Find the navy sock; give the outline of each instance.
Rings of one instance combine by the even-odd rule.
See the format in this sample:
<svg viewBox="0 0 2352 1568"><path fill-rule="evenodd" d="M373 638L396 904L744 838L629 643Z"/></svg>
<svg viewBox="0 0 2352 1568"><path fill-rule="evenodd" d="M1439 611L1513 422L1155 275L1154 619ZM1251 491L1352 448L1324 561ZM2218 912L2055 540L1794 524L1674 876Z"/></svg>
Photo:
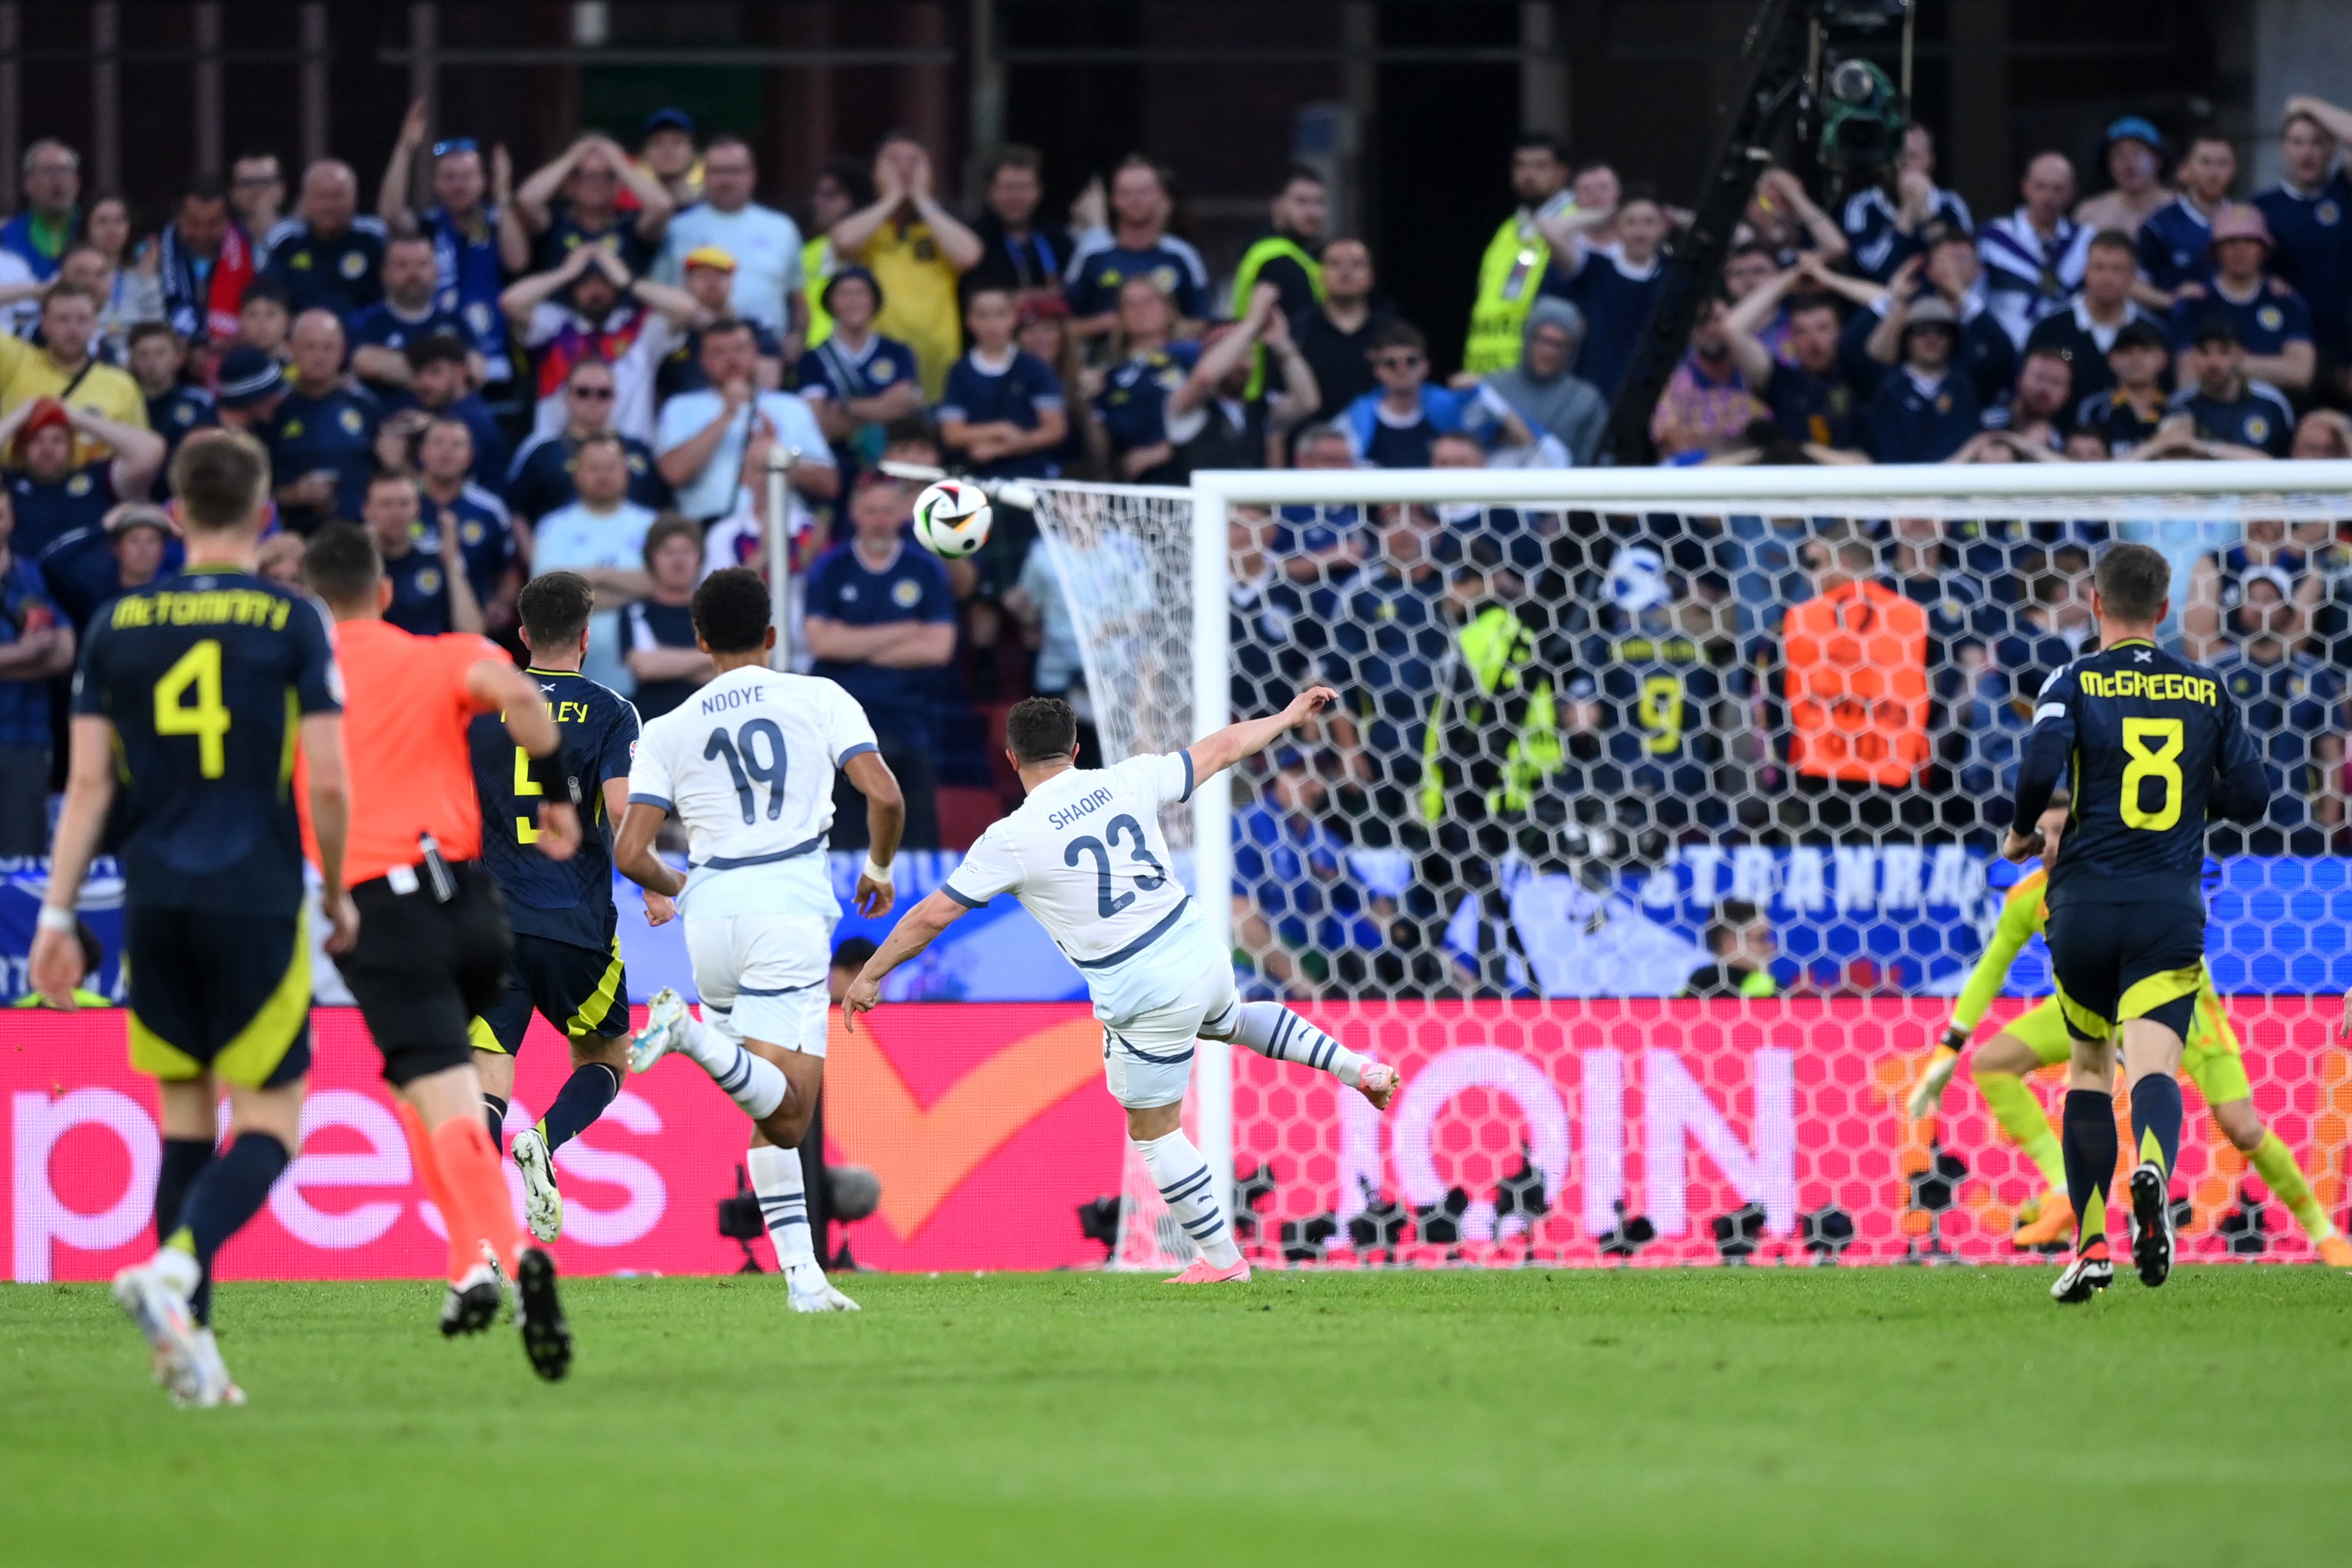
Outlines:
<svg viewBox="0 0 2352 1568"><path fill-rule="evenodd" d="M509 1101L484 1092L483 1098L485 1121L493 1151L503 1155L503 1124L509 1106Z"/></svg>
<svg viewBox="0 0 2352 1568"><path fill-rule="evenodd" d="M219 1248L256 1215L267 1198L271 1186L291 1161L287 1146L271 1134L251 1131L240 1134L226 1152L217 1157L190 1186L171 1240L191 1253L207 1271Z"/></svg>
<svg viewBox="0 0 2352 1568"><path fill-rule="evenodd" d="M576 1067L538 1125L551 1152L575 1137L598 1118L618 1094L621 1086L618 1074L606 1063L591 1062Z"/></svg>
<svg viewBox="0 0 2352 1568"><path fill-rule="evenodd" d="M2183 1102L2178 1081L2168 1074L2153 1073L2137 1082L2130 1090L2137 1161L2156 1160L2168 1177L2175 1168L2183 1117Z"/></svg>
<svg viewBox="0 0 2352 1568"><path fill-rule="evenodd" d="M2062 1148L2069 1190L2077 1212L2077 1250L2106 1239L2105 1199L2118 1157L2117 1139L2110 1095L2099 1091L2070 1089L2064 1103L2062 1131Z"/></svg>
<svg viewBox="0 0 2352 1568"><path fill-rule="evenodd" d="M162 1143L162 1164L157 1179L153 1207L158 1245L177 1228L188 1190L214 1159L215 1147L211 1139L166 1138ZM208 1323L211 1291L208 1273L191 1299L191 1314L199 1324Z"/></svg>

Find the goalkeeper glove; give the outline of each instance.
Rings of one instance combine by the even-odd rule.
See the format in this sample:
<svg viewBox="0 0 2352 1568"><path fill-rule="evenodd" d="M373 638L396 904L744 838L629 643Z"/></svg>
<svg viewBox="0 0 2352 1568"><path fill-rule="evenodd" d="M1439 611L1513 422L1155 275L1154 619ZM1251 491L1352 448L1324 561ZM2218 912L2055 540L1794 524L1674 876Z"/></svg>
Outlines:
<svg viewBox="0 0 2352 1568"><path fill-rule="evenodd" d="M1943 1092L1956 1071L1961 1046L1967 1041L1967 1032L1956 1027L1948 1027L1937 1047L1927 1067L1914 1088L1906 1103L1906 1113L1913 1121L1924 1119L1938 1108Z"/></svg>

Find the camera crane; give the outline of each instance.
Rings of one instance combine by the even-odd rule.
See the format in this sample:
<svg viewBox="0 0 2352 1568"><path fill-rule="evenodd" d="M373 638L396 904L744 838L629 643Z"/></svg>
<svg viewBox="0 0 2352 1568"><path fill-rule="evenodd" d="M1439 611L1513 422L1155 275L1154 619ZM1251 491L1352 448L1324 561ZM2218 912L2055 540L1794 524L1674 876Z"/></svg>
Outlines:
<svg viewBox="0 0 2352 1568"><path fill-rule="evenodd" d="M1688 225L1670 241L1663 256L1664 277L1655 306L1635 348L1611 413L1608 449L1619 465L1644 465L1654 460L1648 424L1706 300L1718 286L1738 225L1758 177L1771 163L1773 144L1793 125L1801 146L1836 178L1874 172L1899 155L1907 116L1913 21L1912 0L1762 0L1740 43L1731 99L1716 107L1725 131ZM1901 89L1877 66L1859 57L1836 57L1827 52L1834 37L1872 35L1899 22L1902 31Z"/></svg>

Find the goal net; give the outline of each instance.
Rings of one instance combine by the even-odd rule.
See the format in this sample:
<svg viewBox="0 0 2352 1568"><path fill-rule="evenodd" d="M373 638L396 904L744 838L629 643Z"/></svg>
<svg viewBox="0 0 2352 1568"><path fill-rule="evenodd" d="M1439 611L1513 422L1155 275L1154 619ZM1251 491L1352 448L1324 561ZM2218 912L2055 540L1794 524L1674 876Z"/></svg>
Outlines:
<svg viewBox="0 0 2352 1568"><path fill-rule="evenodd" d="M1338 709L1175 810L1168 826L1204 912L1228 930L1244 995L1285 1000L1352 1048L1399 1065L1409 1087L1385 1115L1329 1078L1203 1041L1187 1124L1228 1188L1244 1249L1262 1264L2030 1258L2053 1208L2063 1036L2050 1032L2046 949L2000 916L2022 877L1996 855L2040 685L2094 643L2090 562L2110 539L2151 543L2175 566L2162 642L2218 667L2273 770L2276 804L2261 827L2210 834L2209 964L2220 997L2184 1086L2193 1114L2174 1183L2189 1257L2309 1258L2315 1217L2343 1222L2352 1066L2331 1030L2348 978L2344 673L2352 665L2352 464L1202 473L1188 490L1041 484L1036 515L1083 649L1086 698L1107 760L1173 748L1229 721L1276 711L1312 683L1339 690ZM1987 953L2001 977L1973 1043L2007 1037L1915 1119L1905 1103ZM1130 1153L1118 1265L1179 1267L1190 1250ZM2206 1108L2248 1096L2297 1164L2250 1160Z"/></svg>

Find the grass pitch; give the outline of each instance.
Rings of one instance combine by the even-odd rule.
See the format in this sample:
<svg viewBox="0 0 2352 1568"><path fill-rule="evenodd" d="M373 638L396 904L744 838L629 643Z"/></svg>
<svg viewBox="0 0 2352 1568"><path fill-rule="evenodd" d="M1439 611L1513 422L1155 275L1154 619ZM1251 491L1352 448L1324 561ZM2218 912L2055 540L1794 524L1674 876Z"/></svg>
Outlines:
<svg viewBox="0 0 2352 1568"><path fill-rule="evenodd" d="M777 1279L578 1281L566 1288L579 1353L567 1384L539 1385L509 1330L449 1345L432 1328L437 1284L234 1285L220 1290L224 1352L253 1400L244 1410L179 1412L146 1380L144 1350L100 1286L0 1286L0 1556L14 1564L336 1563L964 1564L1493 1563L1979 1563L2072 1553L2131 1563L2342 1562L2346 1409L2352 1406L2352 1279L2315 1268L2184 1269L2158 1293L2126 1277L2090 1308L2053 1307L2047 1269L1261 1275L1245 1289L1174 1292L1148 1279L1075 1274L854 1278L862 1315L793 1317Z"/></svg>

